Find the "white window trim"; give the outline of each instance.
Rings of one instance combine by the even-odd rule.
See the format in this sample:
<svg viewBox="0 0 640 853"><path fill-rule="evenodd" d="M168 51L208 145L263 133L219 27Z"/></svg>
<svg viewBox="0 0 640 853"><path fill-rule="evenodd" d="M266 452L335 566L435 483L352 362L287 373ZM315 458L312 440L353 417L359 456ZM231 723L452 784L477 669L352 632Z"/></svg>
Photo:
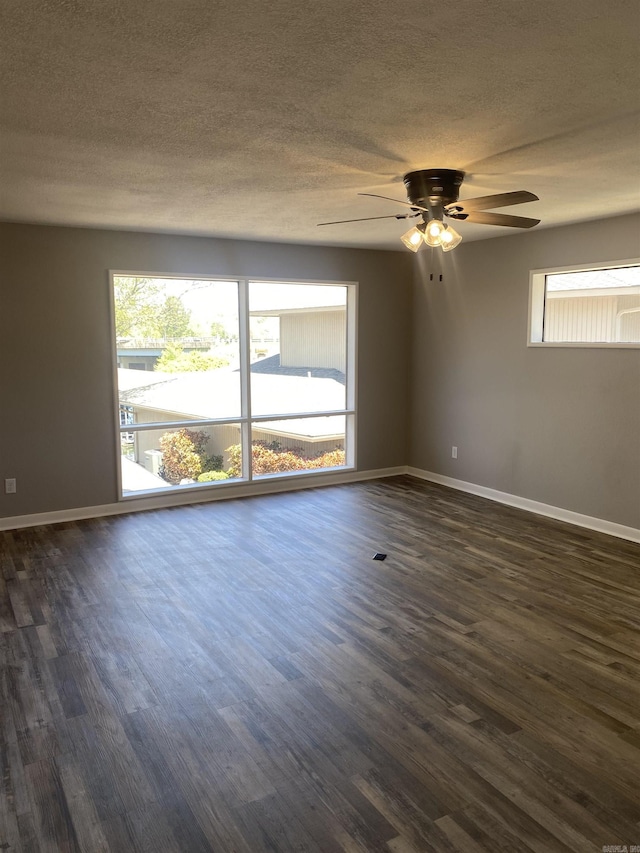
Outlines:
<svg viewBox="0 0 640 853"><path fill-rule="evenodd" d="M605 270L640 265L640 257L612 262L604 262L530 270L529 296L527 334L527 346L535 348L585 348L618 349L640 349L640 343L628 342L552 342L543 340L544 305L545 299L545 281L547 275L575 272L583 272L595 270Z"/></svg>
<svg viewBox="0 0 640 853"><path fill-rule="evenodd" d="M237 282L239 286L239 339L241 366L241 376L248 376L250 346L248 301L250 283L256 282L347 287L347 348L345 372L347 395L344 410L256 416L252 417L250 408L249 379L241 380L241 417L187 422L191 426L224 423L240 424L244 446L251 447L251 424L278 420L320 417L337 414L345 416L345 465L309 471L298 471L281 474L260 475L257 480L253 477L249 461L250 454L243 454L243 467L242 478L227 482L221 481L214 484L172 485L172 492L194 491L199 493L209 490L221 491L226 487L247 485L269 479L285 480L308 476L357 471L357 352L358 282L276 277L174 273L134 270L108 270L112 365L112 382L115 426L114 443L118 502L127 502L162 494L164 490L140 490L131 494L123 494L122 481L120 436L122 432L128 432L163 428L169 424L130 425L135 429L124 429L120 422L118 387L117 343L115 323L115 299L114 278L119 276L194 281L192 280ZM172 428L180 425L175 422L171 422Z"/></svg>

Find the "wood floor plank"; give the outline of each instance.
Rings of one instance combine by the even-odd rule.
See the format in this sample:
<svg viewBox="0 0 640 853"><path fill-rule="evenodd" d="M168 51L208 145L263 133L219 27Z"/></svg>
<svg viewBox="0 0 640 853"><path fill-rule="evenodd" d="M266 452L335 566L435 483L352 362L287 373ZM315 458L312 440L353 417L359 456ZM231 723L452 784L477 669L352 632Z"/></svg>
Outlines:
<svg viewBox="0 0 640 853"><path fill-rule="evenodd" d="M108 853L109 846L104 834L93 802L88 792L81 772L74 758L69 754L56 756L56 766L60 777L61 785L75 832L79 848L84 853Z"/></svg>
<svg viewBox="0 0 640 853"><path fill-rule="evenodd" d="M597 851L597 845L590 843L588 839L595 836L605 837L613 830L594 819L584 807L550 786L537 774L533 773L527 765L512 761L508 752L503 751L492 737L488 729L481 730L449 715L443 715L432 720L431 731L437 730L442 742L454 751L458 750L463 761L471 767L534 821L545 828L555 838L569 848ZM555 811L560 806L562 818L558 817Z"/></svg>
<svg viewBox="0 0 640 853"><path fill-rule="evenodd" d="M17 853L238 853L478 853L484 851L567 853L640 843L640 546L407 477L183 507L0 533L0 848ZM385 561L371 560L377 550L388 554Z"/></svg>
<svg viewBox="0 0 640 853"><path fill-rule="evenodd" d="M146 724L142 717L143 712L136 712L127 716L124 724L127 737L152 789L154 797L162 806L162 810L179 849L193 851L197 853L210 853L213 849L196 818L190 805L181 793L180 787L164 757L149 734Z"/></svg>
<svg viewBox="0 0 640 853"><path fill-rule="evenodd" d="M80 847L58 769L53 759L45 759L29 764L26 768L27 779L30 791L37 840L42 853L80 853Z"/></svg>
<svg viewBox="0 0 640 853"><path fill-rule="evenodd" d="M303 853L322 853L322 849L296 816L287 807L286 803L279 794L275 793L260 800L250 802L236 810L236 819L243 835L247 840L252 849L293 850Z"/></svg>
<svg viewBox="0 0 640 853"><path fill-rule="evenodd" d="M29 603L29 582L18 579L13 579L6 582L6 592L9 598L10 605L15 621L17 627L21 627L34 624L34 618Z"/></svg>
<svg viewBox="0 0 640 853"><path fill-rule="evenodd" d="M20 835L20 842L16 849L25 853L40 853L41 848L37 838L37 833L34 825L34 821L31 812L18 815L18 823Z"/></svg>
<svg viewBox="0 0 640 853"><path fill-rule="evenodd" d="M455 850L465 850L469 853L481 853L485 848L480 846L471 836L464 831L450 814L436 820L436 824L449 840L453 846Z"/></svg>

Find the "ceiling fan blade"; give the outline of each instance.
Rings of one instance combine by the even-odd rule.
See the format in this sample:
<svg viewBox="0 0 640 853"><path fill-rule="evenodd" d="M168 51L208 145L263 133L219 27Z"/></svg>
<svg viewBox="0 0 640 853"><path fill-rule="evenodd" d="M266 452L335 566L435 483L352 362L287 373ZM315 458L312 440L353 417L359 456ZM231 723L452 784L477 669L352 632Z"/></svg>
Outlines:
<svg viewBox="0 0 640 853"><path fill-rule="evenodd" d="M538 224L541 220L529 218L481 211L477 211L461 215L465 222L521 228L531 228Z"/></svg>
<svg viewBox="0 0 640 853"><path fill-rule="evenodd" d="M460 200L449 207L462 208L463 212L490 209L524 203L539 200L535 194L527 191L516 191Z"/></svg>
<svg viewBox="0 0 640 853"><path fill-rule="evenodd" d="M358 193L358 195L378 198L386 200L405 205L417 210L429 213L429 209L412 203L408 201L404 201L380 195L368 193Z"/></svg>
<svg viewBox="0 0 640 853"><path fill-rule="evenodd" d="M416 213L408 213L406 214L399 214L364 218L318 223L318 226L328 225L343 224L353 222L358 222L393 218L398 220L403 219L414 218L420 214Z"/></svg>

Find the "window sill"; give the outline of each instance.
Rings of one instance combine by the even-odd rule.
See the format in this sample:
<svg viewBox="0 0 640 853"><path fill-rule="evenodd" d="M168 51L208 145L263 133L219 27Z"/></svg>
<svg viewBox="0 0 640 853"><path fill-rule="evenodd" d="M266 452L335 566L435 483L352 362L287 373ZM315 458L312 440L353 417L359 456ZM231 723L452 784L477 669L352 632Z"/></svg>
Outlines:
<svg viewBox="0 0 640 853"><path fill-rule="evenodd" d="M534 348L585 348L608 349L640 349L640 343L628 342L560 342L538 341L528 341L526 346Z"/></svg>
<svg viewBox="0 0 640 853"><path fill-rule="evenodd" d="M215 494L231 490L234 497L244 494L260 493L260 485L268 486L268 484L302 481L301 487L305 487L307 479L312 481L324 478L332 481L343 473L352 474L356 471L355 466L340 466L331 468L260 475L251 480L238 478L209 484L190 484L182 486L176 485L169 490L165 489L141 490L131 494L121 495L119 501L126 502L157 497L167 497L171 495L206 494L210 499Z"/></svg>

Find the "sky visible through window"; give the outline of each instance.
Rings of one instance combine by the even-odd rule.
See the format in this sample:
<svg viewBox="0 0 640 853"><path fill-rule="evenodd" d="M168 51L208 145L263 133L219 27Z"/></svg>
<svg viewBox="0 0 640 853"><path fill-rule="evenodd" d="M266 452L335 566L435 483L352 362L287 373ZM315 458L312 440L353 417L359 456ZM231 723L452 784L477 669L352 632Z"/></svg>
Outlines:
<svg viewBox="0 0 640 853"><path fill-rule="evenodd" d="M546 275L546 283L547 291L553 292L557 291L580 290L640 287L640 266L631 266L614 269L605 269Z"/></svg>
<svg viewBox="0 0 640 853"><path fill-rule="evenodd" d="M191 280L160 278L152 278L150 283L162 289L163 295L177 297L191 313L194 324L201 326L201 334L208 334L207 326L217 319L237 322L238 308L237 281L218 281L195 279ZM339 305L346 305L346 287L291 283L253 281L250 285L250 310L254 312L264 310L323 307Z"/></svg>

